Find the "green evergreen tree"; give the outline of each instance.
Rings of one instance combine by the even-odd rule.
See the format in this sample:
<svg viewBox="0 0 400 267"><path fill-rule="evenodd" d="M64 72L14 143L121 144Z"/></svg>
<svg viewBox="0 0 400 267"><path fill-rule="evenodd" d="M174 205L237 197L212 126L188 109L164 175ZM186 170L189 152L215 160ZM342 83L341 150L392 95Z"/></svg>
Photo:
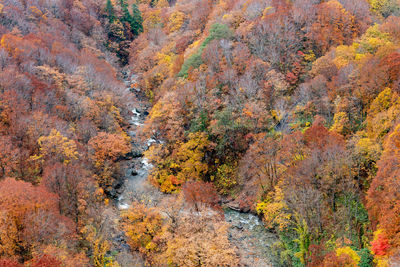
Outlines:
<svg viewBox="0 0 400 267"><path fill-rule="evenodd" d="M126 22L130 24L132 24L132 21L133 19L128 9L128 5L125 2L125 0L121 0L120 3L122 10L123 15L122 16L121 20L122 22Z"/></svg>
<svg viewBox="0 0 400 267"><path fill-rule="evenodd" d="M125 1L126 0L120 0L120 4L121 8L123 8L128 6Z"/></svg>
<svg viewBox="0 0 400 267"><path fill-rule="evenodd" d="M138 35L142 32L143 32L143 19L141 13L136 4L133 4L132 7L132 19L130 24L132 33L137 36Z"/></svg>
<svg viewBox="0 0 400 267"><path fill-rule="evenodd" d="M107 0L106 5L106 12L109 19L109 22L112 23L114 22L115 18L115 13L113 5L111 1L112 0Z"/></svg>

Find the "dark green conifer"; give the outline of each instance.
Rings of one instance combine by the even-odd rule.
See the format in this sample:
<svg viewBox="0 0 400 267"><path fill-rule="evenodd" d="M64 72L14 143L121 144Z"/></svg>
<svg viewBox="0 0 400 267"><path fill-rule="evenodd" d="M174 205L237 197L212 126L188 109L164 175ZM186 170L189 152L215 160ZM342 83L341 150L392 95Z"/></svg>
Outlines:
<svg viewBox="0 0 400 267"><path fill-rule="evenodd" d="M143 19L141 15L141 13L136 4L133 4L132 7L132 19L130 24L132 33L137 36L138 35L142 32L143 32Z"/></svg>
<svg viewBox="0 0 400 267"><path fill-rule="evenodd" d="M106 5L106 12L109 19L109 22L112 23L114 22L115 18L115 14L114 7L111 1L112 0L107 0Z"/></svg>

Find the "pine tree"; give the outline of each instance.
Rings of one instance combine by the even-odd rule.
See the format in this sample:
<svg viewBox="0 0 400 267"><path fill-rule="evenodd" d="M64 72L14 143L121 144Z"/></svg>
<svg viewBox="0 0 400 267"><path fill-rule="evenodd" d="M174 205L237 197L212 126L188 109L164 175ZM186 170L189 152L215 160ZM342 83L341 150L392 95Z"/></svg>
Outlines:
<svg viewBox="0 0 400 267"><path fill-rule="evenodd" d="M130 24L131 26L132 33L137 36L138 35L142 32L143 32L143 19L141 15L141 13L136 4L133 4L132 7L132 19Z"/></svg>
<svg viewBox="0 0 400 267"><path fill-rule="evenodd" d="M120 6L123 8L128 6L125 1L126 0L120 0Z"/></svg>
<svg viewBox="0 0 400 267"><path fill-rule="evenodd" d="M107 0L106 5L106 12L108 16L110 24L111 23L113 23L115 19L115 13L113 5L111 1L112 0Z"/></svg>
<svg viewBox="0 0 400 267"><path fill-rule="evenodd" d="M128 5L126 4L125 0L120 0L120 3L123 15L122 14L121 22L126 22L130 24L132 24L132 19L133 19L128 9Z"/></svg>

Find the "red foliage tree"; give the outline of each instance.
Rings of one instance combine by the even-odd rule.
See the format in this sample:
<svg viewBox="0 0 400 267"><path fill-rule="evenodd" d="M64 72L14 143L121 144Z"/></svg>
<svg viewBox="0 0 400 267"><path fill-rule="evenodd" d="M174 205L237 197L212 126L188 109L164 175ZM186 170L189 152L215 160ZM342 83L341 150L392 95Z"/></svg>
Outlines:
<svg viewBox="0 0 400 267"><path fill-rule="evenodd" d="M2 241L2 245L0 248L0 255L15 256L24 251L29 252L32 245L39 243L43 243L48 242L57 237L67 236L71 233L69 220L59 215L58 208L58 197L54 194L50 193L42 186L34 186L29 183L21 181L17 181L11 178L7 178L0 182L0 208L1 212L0 220L3 222L0 226L0 236L5 237Z"/></svg>
<svg viewBox="0 0 400 267"><path fill-rule="evenodd" d="M0 267L22 267L22 265L16 261L15 260L7 259L0 259Z"/></svg>
<svg viewBox="0 0 400 267"><path fill-rule="evenodd" d="M389 245L388 240L385 235L384 233L378 233L376 239L371 242L371 251L372 251L374 255L381 256L382 256L386 255L390 246Z"/></svg>
<svg viewBox="0 0 400 267"><path fill-rule="evenodd" d="M45 254L35 257L34 260L33 258L30 266L35 267L60 267L62 264L63 263L56 258L50 255Z"/></svg>
<svg viewBox="0 0 400 267"><path fill-rule="evenodd" d="M182 188L185 198L188 203L194 207L197 212L200 211L201 204L220 211L221 209L219 202L220 199L216 190L213 184L205 182L199 181L189 181L191 182L186 182Z"/></svg>

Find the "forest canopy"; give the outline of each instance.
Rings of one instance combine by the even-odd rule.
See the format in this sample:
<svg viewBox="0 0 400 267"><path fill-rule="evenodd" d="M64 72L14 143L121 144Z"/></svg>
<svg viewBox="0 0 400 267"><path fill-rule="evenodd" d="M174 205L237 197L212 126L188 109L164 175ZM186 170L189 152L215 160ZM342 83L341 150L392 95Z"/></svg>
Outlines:
<svg viewBox="0 0 400 267"><path fill-rule="evenodd" d="M277 240L268 249L275 252L271 261L277 266L396 266L400 264L400 0L277 0L1 0L0 5L0 266L157 266L244 266L244 253L232 237L232 226L224 216L224 209L232 208L257 215L266 231L274 234ZM116 204L130 160L143 156L150 167L148 181L164 201L135 200L127 210L119 211ZM132 138L132 108L140 102L150 107L143 125ZM152 140L143 153L134 150L144 140Z"/></svg>

